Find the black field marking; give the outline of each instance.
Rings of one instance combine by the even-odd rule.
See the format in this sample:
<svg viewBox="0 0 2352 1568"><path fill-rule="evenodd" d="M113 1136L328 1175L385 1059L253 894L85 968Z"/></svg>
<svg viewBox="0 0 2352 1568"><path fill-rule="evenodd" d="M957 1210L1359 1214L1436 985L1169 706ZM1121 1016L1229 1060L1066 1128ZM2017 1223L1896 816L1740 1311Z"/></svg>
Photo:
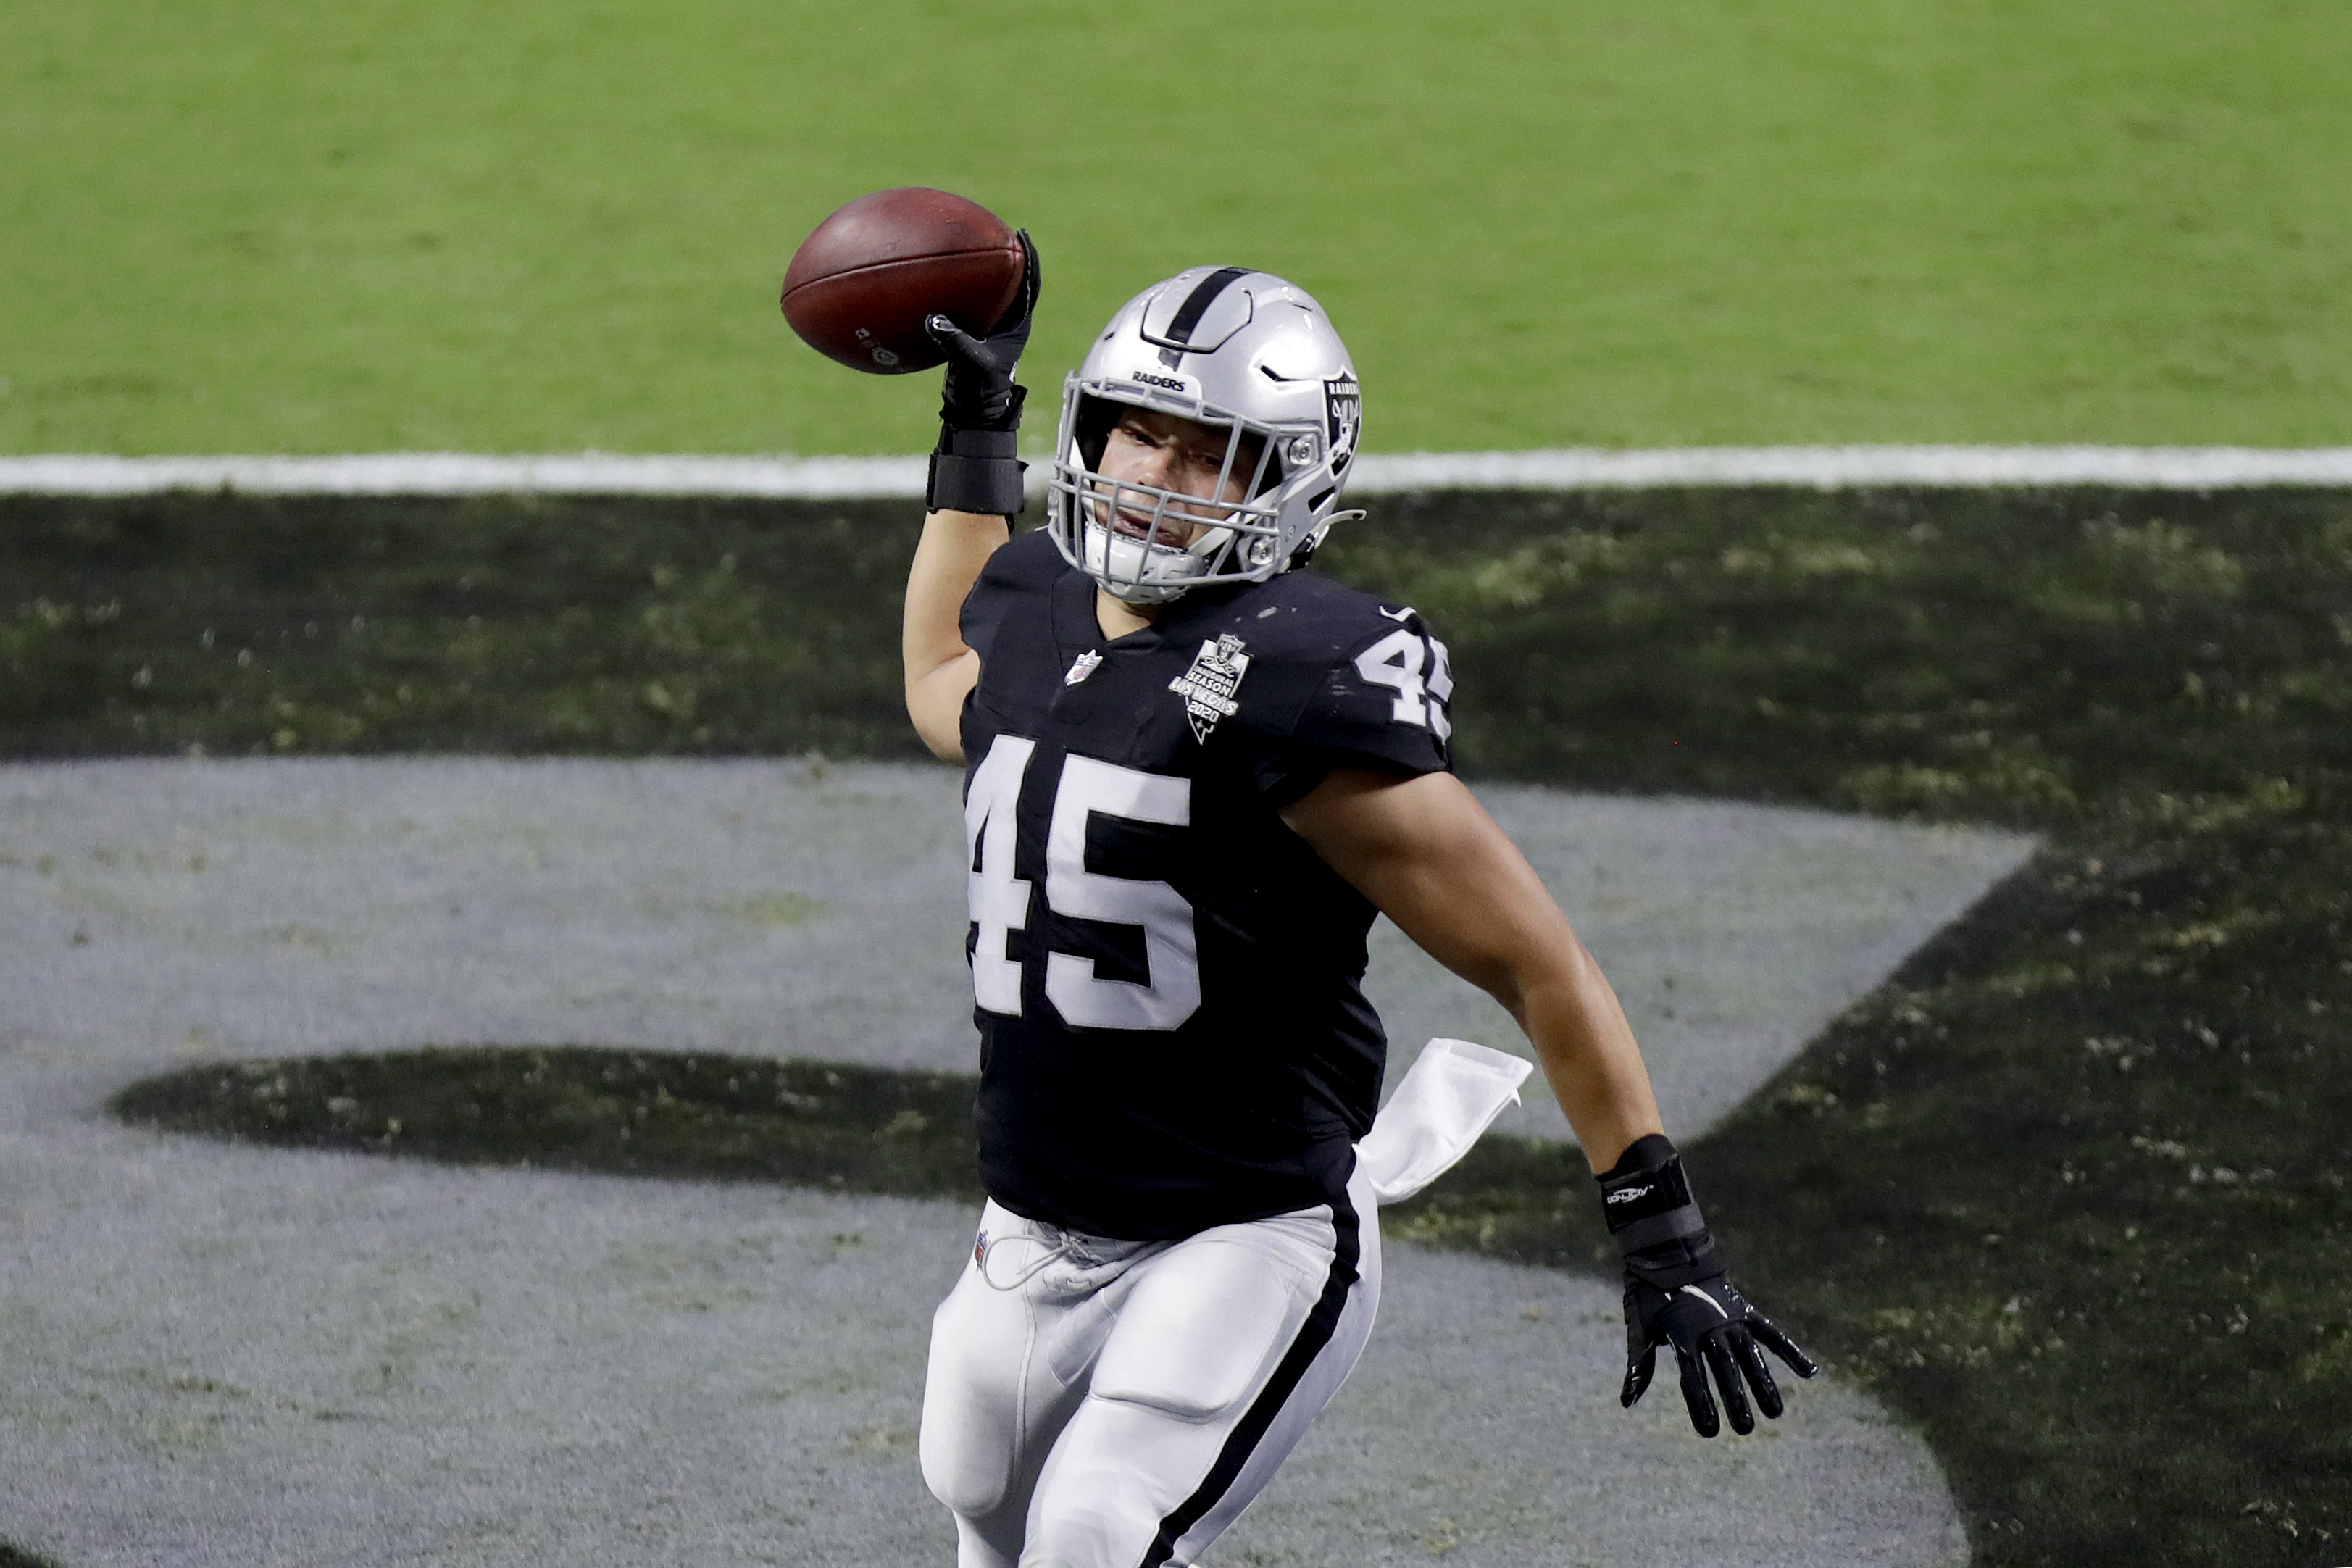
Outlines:
<svg viewBox="0 0 2352 1568"><path fill-rule="evenodd" d="M1201 1487L1165 1519L1140 1567L1163 1568L1178 1542L1228 1491L1277 1415L1336 1332L1350 1290L1357 1282L1360 1254L1360 1217L1342 1189L1332 1200L1336 1253L1322 1293L1268 1384L1234 1429Z"/></svg>
<svg viewBox="0 0 2352 1568"><path fill-rule="evenodd" d="M2342 1444L2352 1392L2352 1186L2339 1156L2352 1106L2344 1022L2352 1007L2352 494L2316 489L2195 492L2081 487L2066 489L1403 493L1335 533L1318 567L1423 613L1454 649L1457 755L1466 774L1625 794L1714 796L2038 829L2052 851L1814 1043L1745 1110L1685 1152L1741 1287L1799 1341L1920 1426L1984 1553L2005 1563L2304 1564L2352 1560L2352 1470ZM919 755L904 715L895 627L905 575L904 503L246 497L206 491L113 500L0 496L0 581L9 582L0 745L16 757L337 752ZM1488 1138L1432 1192L1385 1216L1390 1236L1523 1261L1585 1265L1602 1242L1589 1177L1572 1151ZM2150 1420L2152 1390L2192 1419Z"/></svg>
<svg viewBox="0 0 2352 1568"><path fill-rule="evenodd" d="M667 1178L777 1182L839 1191L979 1199L971 1108L977 1080L956 1074L909 1072L813 1061L591 1047L465 1047L207 1064L142 1080L118 1092L109 1109L130 1122L248 1142L415 1157L457 1163L536 1167Z"/></svg>
<svg viewBox="0 0 2352 1568"><path fill-rule="evenodd" d="M210 1063L139 1080L118 1091L108 1107L121 1121L167 1131L270 1146L337 1150L455 1163L713 1181L770 1181L839 1191L980 1199L971 1112L976 1078L808 1060L613 1048L473 1046ZM1559 1211L1557 1194L1586 1180L1581 1154L1570 1144L1490 1131L1443 1182L1394 1212L1391 1227L1429 1244L1537 1265L1584 1270L1600 1256L1614 1258L1596 1205Z"/></svg>

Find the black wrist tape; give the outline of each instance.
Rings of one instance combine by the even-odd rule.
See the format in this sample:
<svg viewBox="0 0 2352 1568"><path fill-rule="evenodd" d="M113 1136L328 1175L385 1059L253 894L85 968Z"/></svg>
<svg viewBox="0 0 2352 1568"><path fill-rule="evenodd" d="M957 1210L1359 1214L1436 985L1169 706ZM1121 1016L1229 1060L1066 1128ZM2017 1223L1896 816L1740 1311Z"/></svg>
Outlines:
<svg viewBox="0 0 2352 1568"><path fill-rule="evenodd" d="M1671 1140L1662 1133L1644 1134L1628 1146L1612 1169L1595 1179L1605 1184L1622 1175L1633 1174L1643 1170L1662 1166L1677 1158L1677 1152Z"/></svg>
<svg viewBox="0 0 2352 1568"><path fill-rule="evenodd" d="M937 449L930 458L926 491L926 510L1014 516L1025 509L1024 465L1016 459L1018 435L1013 431L977 430L943 426Z"/></svg>
<svg viewBox="0 0 2352 1568"><path fill-rule="evenodd" d="M1652 1133L1638 1141L1610 1172L1595 1178L1601 1189L1605 1220L1631 1274L1669 1290L1723 1270L1720 1255L1699 1211L1678 1154L1664 1136Z"/></svg>

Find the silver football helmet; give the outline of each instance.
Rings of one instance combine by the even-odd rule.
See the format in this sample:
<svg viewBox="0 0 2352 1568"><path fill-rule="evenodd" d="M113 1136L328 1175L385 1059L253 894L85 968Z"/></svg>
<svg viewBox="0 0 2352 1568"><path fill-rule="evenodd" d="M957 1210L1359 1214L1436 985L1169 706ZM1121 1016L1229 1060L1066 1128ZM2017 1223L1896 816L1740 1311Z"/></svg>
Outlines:
<svg viewBox="0 0 2352 1568"><path fill-rule="evenodd" d="M1198 267L1148 289L1122 307L1066 383L1048 500L1048 528L1064 556L1122 601L1161 604L1204 584L1263 581L1306 560L1335 521L1363 514L1334 511L1359 444L1361 397L1349 354L1322 309L1307 291L1274 275L1244 268ZM1213 494L1242 499L1213 501L1174 490L1109 478L1099 470L1109 433L1127 408L1153 410L1226 431L1223 462Z"/></svg>

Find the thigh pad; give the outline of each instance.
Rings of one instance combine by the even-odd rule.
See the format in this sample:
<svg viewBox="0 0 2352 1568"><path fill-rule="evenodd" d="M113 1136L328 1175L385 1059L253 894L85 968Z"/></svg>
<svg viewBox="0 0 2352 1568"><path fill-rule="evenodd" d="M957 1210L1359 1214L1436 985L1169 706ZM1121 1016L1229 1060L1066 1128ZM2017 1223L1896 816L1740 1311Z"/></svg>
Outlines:
<svg viewBox="0 0 2352 1568"><path fill-rule="evenodd" d="M1135 1403L1190 1421L1208 1421L1240 1403L1258 1384L1265 1369L1297 1331L1312 1301L1309 1289L1290 1268L1252 1247L1231 1241L1195 1239L1155 1259L1122 1308L1095 1369L1089 1392L1096 1397Z"/></svg>
<svg viewBox="0 0 2352 1568"><path fill-rule="evenodd" d="M976 1518L994 1510L1007 1489L1021 1434L1018 1429L1028 1324L1024 1305L1017 1297L992 1292L970 1270L935 1315L920 1422L919 1451L921 1472L934 1496L959 1514Z"/></svg>

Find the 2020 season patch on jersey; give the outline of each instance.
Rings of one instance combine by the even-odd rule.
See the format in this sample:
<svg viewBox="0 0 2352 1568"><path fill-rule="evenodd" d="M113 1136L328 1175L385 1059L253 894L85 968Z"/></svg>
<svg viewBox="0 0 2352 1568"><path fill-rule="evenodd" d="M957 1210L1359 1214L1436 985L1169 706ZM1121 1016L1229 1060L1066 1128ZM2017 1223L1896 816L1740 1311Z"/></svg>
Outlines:
<svg viewBox="0 0 2352 1568"><path fill-rule="evenodd" d="M1191 668L1170 683L1170 689L1184 699L1187 715L1196 740L1205 743L1217 721L1240 710L1234 695L1251 661L1241 637L1226 633L1202 642Z"/></svg>
<svg viewBox="0 0 2352 1568"><path fill-rule="evenodd" d="M964 605L963 639L982 654L982 676L963 712L971 974L983 1054L978 1110L983 1180L1000 1203L1028 1216L1104 1236L1163 1237L1318 1203L1376 1109L1386 1041L1360 986L1373 909L1281 822L1280 810L1342 765L1412 774L1449 767L1446 651L1412 613L1304 573L1185 597L1143 631L1107 641L1096 621L1093 582L1068 567L1044 534L1030 533L997 552Z"/></svg>

